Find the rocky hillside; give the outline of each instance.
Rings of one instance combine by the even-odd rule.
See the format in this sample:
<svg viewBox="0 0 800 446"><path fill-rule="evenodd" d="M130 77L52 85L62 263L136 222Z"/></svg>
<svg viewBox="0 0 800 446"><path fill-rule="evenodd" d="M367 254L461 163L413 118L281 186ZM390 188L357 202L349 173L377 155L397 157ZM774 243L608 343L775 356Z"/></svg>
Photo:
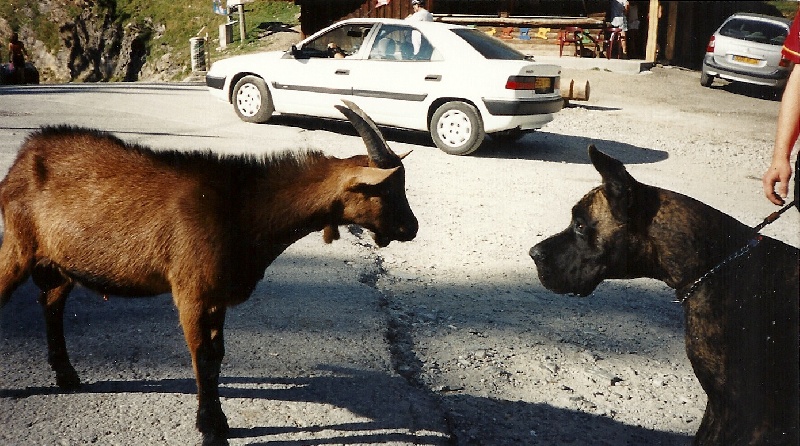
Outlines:
<svg viewBox="0 0 800 446"><path fill-rule="evenodd" d="M0 2L0 57L4 63L8 61L7 42L13 30L18 32L28 51L30 61L39 69L42 83L156 80L180 80L191 74L189 38L197 36L207 38L206 49L209 57L221 57L218 47L218 26L226 21L226 17L214 14L209 0L190 0L178 2L167 0L19 0L12 2ZM260 1L248 4L247 10L252 19L248 21L248 45L257 44L258 38L278 22L283 30L297 24L298 12L292 1Z"/></svg>

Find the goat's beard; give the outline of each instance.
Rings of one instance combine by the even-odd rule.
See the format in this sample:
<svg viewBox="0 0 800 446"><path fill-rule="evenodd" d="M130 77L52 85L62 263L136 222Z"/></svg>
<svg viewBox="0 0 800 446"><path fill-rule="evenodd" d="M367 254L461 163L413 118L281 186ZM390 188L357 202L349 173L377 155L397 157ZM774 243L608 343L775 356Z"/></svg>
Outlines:
<svg viewBox="0 0 800 446"><path fill-rule="evenodd" d="M340 234L338 226L334 225L326 225L323 231L323 239L326 244L329 244L336 240L340 239Z"/></svg>

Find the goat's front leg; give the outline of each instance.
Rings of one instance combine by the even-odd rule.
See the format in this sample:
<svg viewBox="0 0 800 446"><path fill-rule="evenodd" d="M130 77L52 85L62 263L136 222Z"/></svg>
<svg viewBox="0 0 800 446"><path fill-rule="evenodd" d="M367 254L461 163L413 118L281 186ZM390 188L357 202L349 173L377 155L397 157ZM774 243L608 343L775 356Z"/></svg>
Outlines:
<svg viewBox="0 0 800 446"><path fill-rule="evenodd" d="M39 300L44 312L48 349L48 362L56 374L56 382L59 387L66 390L77 390L80 386L80 380L77 373L69 360L64 334L63 317L67 298L74 285L72 281L62 275L56 267L38 265L33 269L32 276L34 281L42 290Z"/></svg>
<svg viewBox="0 0 800 446"><path fill-rule="evenodd" d="M222 410L218 388L221 362L224 354L223 337L222 327L224 323L225 309L215 308L210 310L197 303L187 303L179 306L180 319L187 344L191 354L196 378L197 388L198 407L196 425L198 429L203 435L203 445L227 444L226 440L229 428L226 417Z"/></svg>

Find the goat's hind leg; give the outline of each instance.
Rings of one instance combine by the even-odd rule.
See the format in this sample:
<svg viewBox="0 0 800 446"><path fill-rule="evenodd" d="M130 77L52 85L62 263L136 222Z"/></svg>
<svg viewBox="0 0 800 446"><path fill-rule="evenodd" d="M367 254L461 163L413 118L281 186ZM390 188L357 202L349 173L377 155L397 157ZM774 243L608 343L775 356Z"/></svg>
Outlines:
<svg viewBox="0 0 800 446"><path fill-rule="evenodd" d="M35 283L42 290L39 301L43 308L45 318L48 349L48 362L56 374L56 382L59 387L66 390L74 390L80 387L80 380L69 359L64 336L63 316L67 298L74 285L73 281L61 272L57 266L46 263L39 263L33 268L32 276Z"/></svg>
<svg viewBox="0 0 800 446"><path fill-rule="evenodd" d="M25 281L30 275L33 263L32 255L26 247L20 244L17 238L6 231L6 235L3 240L0 246L0 309L6 304L17 287Z"/></svg>

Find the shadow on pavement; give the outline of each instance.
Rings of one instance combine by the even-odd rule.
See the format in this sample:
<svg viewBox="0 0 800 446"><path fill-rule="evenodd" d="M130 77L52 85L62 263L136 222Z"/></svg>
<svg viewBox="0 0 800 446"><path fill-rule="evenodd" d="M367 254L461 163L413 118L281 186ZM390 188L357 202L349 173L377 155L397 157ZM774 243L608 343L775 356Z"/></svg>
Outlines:
<svg viewBox="0 0 800 446"><path fill-rule="evenodd" d="M607 416L601 416L540 404L480 397L453 393L440 394L441 403L435 402L432 394L409 386L402 378L378 372L323 366L320 372L330 376L288 379L282 378L221 377L220 390L223 399L262 399L276 401L326 404L346 409L367 421L311 426L273 426L237 427L232 422L230 438L254 439L253 445L383 444L389 442L438 445L464 445L481 444L504 445L526 444L615 445L635 444L660 445L686 445L692 438L687 435L656 431L620 423ZM86 384L79 393L107 394L126 393L176 393L195 394L194 379L168 379L159 380L103 381ZM18 398L61 393L55 386L15 390L0 390L0 398ZM483 417L465 419L460 415L459 407L484 413ZM311 438L292 440L269 440L270 436L292 435L302 437L304 433L311 434ZM398 390L403 390L404 399L400 402L391 400ZM530 426L529 432L519 433L519 424ZM335 432L347 432L338 437Z"/></svg>
<svg viewBox="0 0 800 446"><path fill-rule="evenodd" d="M589 144L594 144L601 150L627 164L647 164L662 161L668 158L668 153L664 151L639 147L621 142L584 137L551 133L544 131L538 131L528 134L516 142L499 141L488 135L480 149L468 156L479 158L493 158L516 159L577 164L590 164L586 150ZM325 119L290 116L276 116L269 121L268 125L285 125L310 130L321 130L357 136L356 132L348 122ZM424 132L387 128L381 128L387 141L425 146L433 150L438 150L434 145L429 134Z"/></svg>

